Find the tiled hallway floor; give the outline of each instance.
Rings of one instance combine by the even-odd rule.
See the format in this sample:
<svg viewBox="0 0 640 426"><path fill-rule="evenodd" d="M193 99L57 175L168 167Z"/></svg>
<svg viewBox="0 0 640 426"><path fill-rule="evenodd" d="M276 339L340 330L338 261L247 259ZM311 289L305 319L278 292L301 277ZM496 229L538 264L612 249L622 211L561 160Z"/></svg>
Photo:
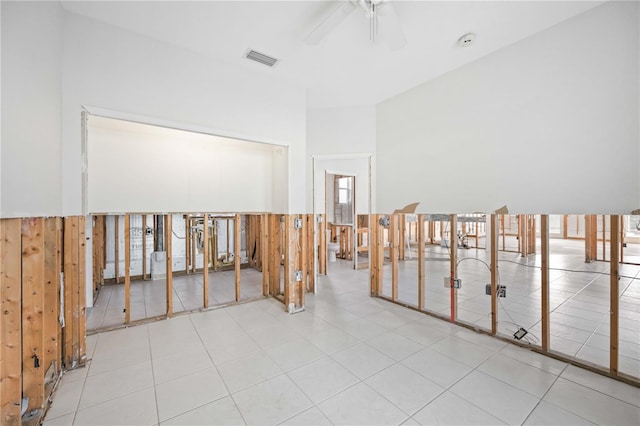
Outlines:
<svg viewBox="0 0 640 426"><path fill-rule="evenodd" d="M87 341L88 367L64 374L44 423L48 425L124 424L129 425L182 424L285 424L308 425L337 424L361 425L436 424L549 424L556 425L589 424L640 425L640 389L586 371L378 299L368 297L368 270L353 271L344 263L331 264L329 276L320 278L318 295L307 297L307 312L287 315L281 302L271 299L178 317L126 329L92 335Z"/></svg>

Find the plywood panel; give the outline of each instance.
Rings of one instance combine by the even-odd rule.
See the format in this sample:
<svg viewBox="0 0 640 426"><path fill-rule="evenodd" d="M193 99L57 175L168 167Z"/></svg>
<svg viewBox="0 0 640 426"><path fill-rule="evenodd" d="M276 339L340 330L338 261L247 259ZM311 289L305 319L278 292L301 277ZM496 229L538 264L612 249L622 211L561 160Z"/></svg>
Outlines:
<svg viewBox="0 0 640 426"><path fill-rule="evenodd" d="M20 425L20 406L22 387L22 355L21 337L22 333L21 320L22 316L21 307L21 295L22 291L21 276L21 219L0 219L0 299L1 303L0 330L0 419L1 425Z"/></svg>

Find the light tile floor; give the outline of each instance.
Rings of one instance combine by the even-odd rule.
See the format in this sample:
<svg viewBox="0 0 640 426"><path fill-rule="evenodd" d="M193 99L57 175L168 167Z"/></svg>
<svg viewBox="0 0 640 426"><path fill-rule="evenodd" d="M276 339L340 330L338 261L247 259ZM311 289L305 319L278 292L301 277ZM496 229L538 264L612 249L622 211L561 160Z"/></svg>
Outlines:
<svg viewBox="0 0 640 426"><path fill-rule="evenodd" d="M608 368L609 364L609 262L584 263L584 241L552 239L550 243L550 269L551 350ZM510 336L521 326L530 332L525 340L539 345L541 321L541 288L540 255L534 255L524 258L517 253L499 252L499 281L507 287L507 298L499 298L498 328L501 335ZM458 277L462 279L462 288L457 291L458 305L458 320L485 329L490 330L490 297L485 294L485 285L490 283L489 254L485 250L459 249ZM640 377L640 266L625 264L620 267L620 354L619 359L620 371L635 377ZM450 289L444 288L443 277L449 276L449 255L447 249L439 246L427 246L425 253L425 310L450 316ZM399 264L398 300L413 305L418 305L417 279L418 275L415 249L412 258ZM391 267L387 262L384 267L383 295L391 297Z"/></svg>
<svg viewBox="0 0 640 426"><path fill-rule="evenodd" d="M640 425L640 389L630 386L379 299L368 297L368 270L352 271L346 263L331 264L329 274L318 281L319 294L307 296L307 311L289 316L280 302L270 299L187 315L130 328L91 335L87 340L88 366L63 375L44 425L111 425L274 424L311 425L336 424L362 425L437 424L512 424L545 425L595 424Z"/></svg>

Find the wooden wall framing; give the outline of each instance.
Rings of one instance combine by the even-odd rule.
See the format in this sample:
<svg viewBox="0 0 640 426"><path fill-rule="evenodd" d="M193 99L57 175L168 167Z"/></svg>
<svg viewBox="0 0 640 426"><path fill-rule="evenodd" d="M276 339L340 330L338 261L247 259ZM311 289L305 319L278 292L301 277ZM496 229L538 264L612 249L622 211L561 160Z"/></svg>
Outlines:
<svg viewBox="0 0 640 426"><path fill-rule="evenodd" d="M84 364L85 360L85 255L85 217L53 218L0 219L0 297L1 303L0 328L0 420L3 425L21 425L21 401L24 396L29 402L24 422L38 424L49 404L49 397L64 365L66 369L75 368ZM62 301L65 305L64 328L59 320ZM60 301L63 266L65 271L64 280L64 300Z"/></svg>

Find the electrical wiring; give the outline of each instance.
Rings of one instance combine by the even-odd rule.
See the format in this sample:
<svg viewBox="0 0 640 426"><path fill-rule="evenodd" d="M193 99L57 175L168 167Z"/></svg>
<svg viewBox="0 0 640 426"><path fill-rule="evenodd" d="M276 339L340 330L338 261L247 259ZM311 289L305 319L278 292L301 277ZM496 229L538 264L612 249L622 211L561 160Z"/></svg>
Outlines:
<svg viewBox="0 0 640 426"><path fill-rule="evenodd" d="M557 268L549 267L549 270L558 271L577 273L585 273L601 275L609 276L610 274L606 272L593 271L581 270L575 270L563 268ZM515 264L521 266L536 269L541 269L541 266L525 264L511 260L505 259L501 259L497 262L507 262ZM640 277L635 277L624 275L619 275L620 278L625 278L633 280L639 280Z"/></svg>

